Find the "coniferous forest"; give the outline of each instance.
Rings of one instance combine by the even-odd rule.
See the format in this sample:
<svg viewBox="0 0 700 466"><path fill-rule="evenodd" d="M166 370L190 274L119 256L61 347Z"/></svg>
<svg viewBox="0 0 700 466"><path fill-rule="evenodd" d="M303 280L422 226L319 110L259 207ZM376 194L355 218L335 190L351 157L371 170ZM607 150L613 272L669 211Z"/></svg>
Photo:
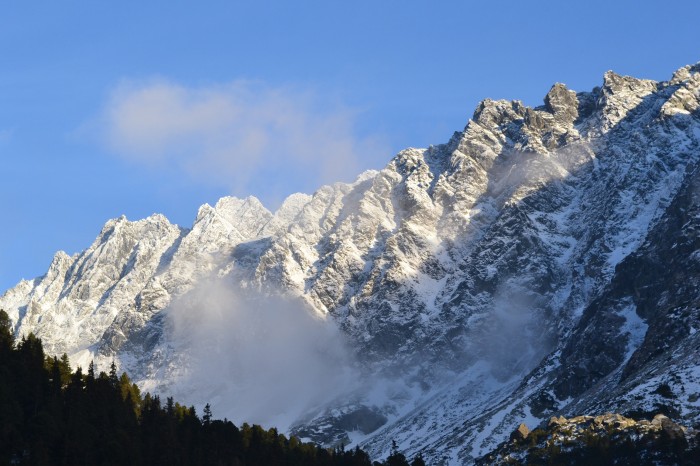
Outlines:
<svg viewBox="0 0 700 466"><path fill-rule="evenodd" d="M169 398L163 402L158 396L142 395L126 374L118 375L114 363L109 371L96 374L92 363L85 374L79 367L73 372L65 355L61 358L45 356L40 339L31 334L15 343L8 315L0 309L0 465L150 465L266 465L409 466L419 466L425 464L419 456L410 463L396 448L384 463L373 462L363 450L328 449L287 437L272 429L247 424L237 427L231 421L213 419L208 404L200 418L193 407L186 407Z"/></svg>

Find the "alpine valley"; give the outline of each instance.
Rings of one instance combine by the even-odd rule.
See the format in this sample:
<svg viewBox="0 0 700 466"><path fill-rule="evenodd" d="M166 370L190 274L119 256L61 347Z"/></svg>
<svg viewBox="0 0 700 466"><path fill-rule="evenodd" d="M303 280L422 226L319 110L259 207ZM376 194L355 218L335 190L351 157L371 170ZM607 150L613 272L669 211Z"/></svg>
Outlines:
<svg viewBox="0 0 700 466"><path fill-rule="evenodd" d="M106 367L113 361L145 389L175 396L198 407L210 401L215 414L237 421L268 422L301 437L329 445L359 445L376 458L387 456L394 442L409 458L421 452L430 464L470 464L497 447L521 422L533 427L553 416L600 415L607 412L650 419L660 413L687 427L700 422L700 66L679 68L668 82L658 82L606 73L601 86L579 94L555 83L540 107L530 108L517 101L482 100L464 129L444 144L399 152L381 171L365 172L353 183L324 186L312 195L293 194L272 214L256 198L225 198L200 208L191 229L173 225L162 214L132 222L123 217L108 221L91 246L76 255L57 252L45 276L23 282L1 295L0 308L7 310L17 337L32 332L43 340L47 354L67 353L74 365Z"/></svg>

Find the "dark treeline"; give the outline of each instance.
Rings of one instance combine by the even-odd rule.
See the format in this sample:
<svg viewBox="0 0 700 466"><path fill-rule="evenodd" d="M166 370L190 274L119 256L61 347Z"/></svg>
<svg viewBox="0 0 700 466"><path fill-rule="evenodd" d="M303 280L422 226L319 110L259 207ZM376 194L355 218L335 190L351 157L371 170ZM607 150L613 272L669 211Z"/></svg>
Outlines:
<svg viewBox="0 0 700 466"><path fill-rule="evenodd" d="M372 462L363 450L327 449L279 434L276 429L265 430L261 426L244 424L239 428L229 421L214 420L208 405L200 418L193 407L186 407L169 398L163 403L158 396L143 395L124 372L119 377L113 363L110 372L96 374L92 363L85 374L80 368L72 372L67 358L46 357L40 340L31 334L15 343L8 315L0 309L0 465L153 465L266 465L410 466L405 457L395 449L384 463ZM410 464L417 466L424 464L419 456Z"/></svg>

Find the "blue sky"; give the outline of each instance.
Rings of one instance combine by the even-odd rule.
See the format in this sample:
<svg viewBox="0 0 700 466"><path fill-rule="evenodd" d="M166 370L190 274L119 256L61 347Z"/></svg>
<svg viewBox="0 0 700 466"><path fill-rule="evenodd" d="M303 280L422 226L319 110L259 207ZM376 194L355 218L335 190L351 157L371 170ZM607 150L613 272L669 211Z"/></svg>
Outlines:
<svg viewBox="0 0 700 466"><path fill-rule="evenodd" d="M215 202L220 196L254 194L272 209L289 193L312 192L321 184L336 180L348 181L367 168L381 168L399 149L446 142L453 131L462 129L479 101L486 97L523 100L527 105L538 105L553 82L563 82L575 90L588 90L600 83L605 70L655 79L667 79L679 66L700 61L700 3L693 1L661 2L603 1L571 2L538 1L442 2L395 1L197 2L95 2L66 0L61 2L5 2L0 15L0 155L3 176L0 185L0 290L44 273L57 249L73 254L89 246L107 219L124 214L133 221L159 211L176 223L189 227L200 204Z"/></svg>

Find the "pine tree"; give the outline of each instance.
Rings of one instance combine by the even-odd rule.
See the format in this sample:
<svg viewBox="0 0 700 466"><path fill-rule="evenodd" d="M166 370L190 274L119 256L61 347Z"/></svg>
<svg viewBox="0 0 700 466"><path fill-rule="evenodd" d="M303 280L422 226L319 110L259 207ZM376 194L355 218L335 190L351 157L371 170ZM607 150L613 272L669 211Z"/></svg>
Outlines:
<svg viewBox="0 0 700 466"><path fill-rule="evenodd" d="M60 364L59 360L54 356L52 360L50 369L51 373L51 377L50 377L52 389L54 393L60 394L63 385Z"/></svg>
<svg viewBox="0 0 700 466"><path fill-rule="evenodd" d="M117 388L119 385L119 379L117 375L117 370L116 365L114 360L112 360L110 367L109 378L110 384L111 384L113 388Z"/></svg>
<svg viewBox="0 0 700 466"><path fill-rule="evenodd" d="M13 348L14 344L14 339L11 322L8 314L4 310L0 309L0 353L5 354Z"/></svg>
<svg viewBox="0 0 700 466"><path fill-rule="evenodd" d="M413 460L411 463L411 466L426 466L422 453L419 453Z"/></svg>
<svg viewBox="0 0 700 466"><path fill-rule="evenodd" d="M59 364L60 371L61 377L61 383L63 387L67 386L71 379L72 371L67 354L64 352L60 359Z"/></svg>
<svg viewBox="0 0 700 466"><path fill-rule="evenodd" d="M391 452L386 461L386 466L410 466L406 458L403 454L399 452L397 444L395 440L392 440L392 445Z"/></svg>
<svg viewBox="0 0 700 466"><path fill-rule="evenodd" d="M175 408L174 401L173 397L168 397L166 400L166 411L169 416L173 417L175 413Z"/></svg>
<svg viewBox="0 0 700 466"><path fill-rule="evenodd" d="M212 418L212 414L211 407L209 403L207 403L204 409L203 414L202 421L205 426L209 426L211 423Z"/></svg>
<svg viewBox="0 0 700 466"><path fill-rule="evenodd" d="M94 381L95 377L95 371L94 362L92 359L88 367L87 377L89 382Z"/></svg>

